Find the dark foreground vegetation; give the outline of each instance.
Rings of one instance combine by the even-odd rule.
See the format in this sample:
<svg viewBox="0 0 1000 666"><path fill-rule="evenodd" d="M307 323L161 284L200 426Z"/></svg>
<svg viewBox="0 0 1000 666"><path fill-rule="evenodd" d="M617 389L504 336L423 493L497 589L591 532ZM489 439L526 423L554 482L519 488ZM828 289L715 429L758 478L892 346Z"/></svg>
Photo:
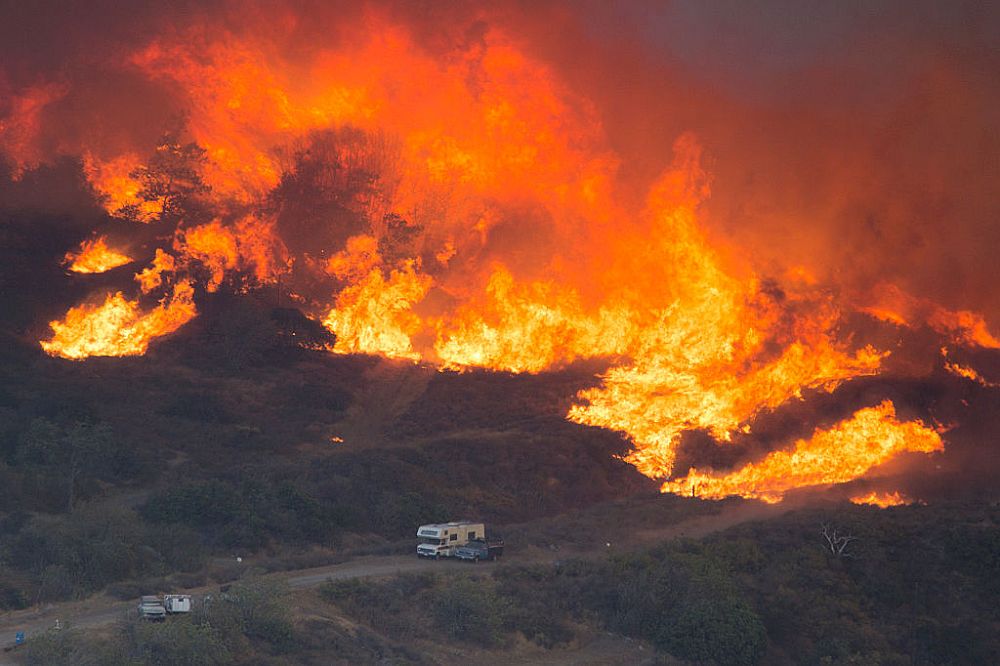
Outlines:
<svg viewBox="0 0 1000 666"><path fill-rule="evenodd" d="M376 663L411 664L517 661L524 655L573 649L595 632L610 632L648 646L643 664L993 664L1000 660L1000 507L985 505L953 504L883 509L831 504L729 529L698 540L673 540L657 546L531 565L512 562L497 566L442 563L440 571L373 580L327 581L318 592L314 606L294 605L281 587L253 578L234 586L226 596L187 617L150 625L125 622L100 640L71 630L32 641L21 656L27 664L329 664ZM823 528L854 538L838 553L823 536Z"/></svg>
<svg viewBox="0 0 1000 666"><path fill-rule="evenodd" d="M232 587L225 593L198 607L188 616L172 618L168 622L148 623L133 618L119 625L112 634L93 638L71 627L52 631L31 641L19 656L24 663L41 666L115 666L133 664L175 665L222 664L233 663L238 656L256 653L267 655L281 654L291 649L294 632L286 597L287 591L272 582L252 579Z"/></svg>
<svg viewBox="0 0 1000 666"><path fill-rule="evenodd" d="M1000 663L1000 508L952 505L882 510L844 506L798 512L772 521L743 525L699 541L674 541L651 549L619 554L606 559L572 559L552 565L500 567L487 574L461 579L431 575L410 575L376 584L359 581L329 582L322 590L323 597L375 631L407 644L441 639L502 650L520 636L550 649L573 642L581 625L596 624L615 633L648 641L659 651L688 662L726 664L981 664ZM840 555L832 551L822 535L823 526L856 537Z"/></svg>

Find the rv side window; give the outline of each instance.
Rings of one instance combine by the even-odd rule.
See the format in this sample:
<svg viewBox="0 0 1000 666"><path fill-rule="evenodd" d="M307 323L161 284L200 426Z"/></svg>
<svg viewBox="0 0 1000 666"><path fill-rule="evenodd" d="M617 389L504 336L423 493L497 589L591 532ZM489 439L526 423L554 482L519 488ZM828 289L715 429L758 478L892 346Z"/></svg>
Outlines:
<svg viewBox="0 0 1000 666"><path fill-rule="evenodd" d="M476 535L475 531L470 531L468 535L468 537L470 540L474 540L476 539Z"/></svg>
<svg viewBox="0 0 1000 666"><path fill-rule="evenodd" d="M458 536L457 534L451 534L450 536L450 540L452 541L456 541Z"/></svg>

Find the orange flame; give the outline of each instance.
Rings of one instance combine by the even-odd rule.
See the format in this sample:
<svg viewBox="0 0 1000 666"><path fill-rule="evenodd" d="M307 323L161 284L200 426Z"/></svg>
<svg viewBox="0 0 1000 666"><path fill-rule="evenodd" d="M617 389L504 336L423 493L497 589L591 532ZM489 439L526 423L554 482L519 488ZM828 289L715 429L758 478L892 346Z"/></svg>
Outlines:
<svg viewBox="0 0 1000 666"><path fill-rule="evenodd" d="M430 278L417 274L409 264L401 270L392 270L387 280L380 268L374 268L364 279L340 292L335 307L324 317L323 324L338 336L333 350L339 353L375 353L395 358L419 359L420 355L412 349L411 336L421 328L421 319L411 311L412 306L424 297L431 284Z"/></svg>
<svg viewBox="0 0 1000 666"><path fill-rule="evenodd" d="M174 295L160 310L187 303L176 290L198 284L213 292L239 272L261 283L273 280L291 266L287 248L277 233L281 195L296 159L314 149L317 131L354 132L365 137L356 144L335 145L325 157L348 167L319 178L337 208L363 218L342 247L322 247L295 257L296 265L335 290L302 298L337 336L336 353L370 353L463 366L535 373L582 358L606 357L611 364L600 386L580 393L568 419L625 432L635 446L627 460L652 478L670 478L681 433L700 428L723 442L751 429L756 415L813 391L829 391L850 378L877 373L886 354L837 334L842 306L808 266L779 267L772 282L707 229L701 208L711 189L697 140L686 134L676 142L674 163L654 182L644 203L627 187L593 104L577 95L512 37L492 27L442 53L426 47L406 29L370 12L350 36L306 49L282 50L285 22L268 23L276 39L214 27L177 28L126 58L134 73L169 87L188 111L187 134L207 152L197 176L212 189L209 217L179 222L169 254L164 247L136 278L144 294L177 280ZM902 450L941 450L940 438L917 423L897 423L892 403L884 403L797 444L795 453L778 452L732 475L699 474L663 486L672 492L695 480L717 495L733 492L776 502L792 486L849 481ZM901 325L925 323L962 343L1000 348L980 315L949 311L887 285L863 305L866 312ZM160 217L162 205L138 200L137 152L107 159L87 155L86 174L110 211L137 206L144 222ZM118 293L101 306L73 308L43 348L75 359L116 345L81 345L71 357L54 344L61 334L83 336L103 318L133 329L149 315ZM403 257L394 251L388 221L398 219L421 238ZM336 227L324 208L302 224ZM890 448L869 445L875 431Z"/></svg>
<svg viewBox="0 0 1000 666"><path fill-rule="evenodd" d="M947 371L955 375L979 384L984 387L989 388L995 388L1000 387L1000 382L992 382L987 380L978 373L974 368L950 362L946 362L944 366Z"/></svg>
<svg viewBox="0 0 1000 666"><path fill-rule="evenodd" d="M1000 349L1000 340L991 333L982 315L966 310L954 311L946 309L931 301L915 297L904 292L897 286L889 284L880 284L875 287L869 296L874 302L861 308L861 310L879 319L901 326L908 326L924 323L937 332L950 336L956 344L994 349Z"/></svg>
<svg viewBox="0 0 1000 666"><path fill-rule="evenodd" d="M774 451L758 462L749 464L730 473L720 474L690 469L686 477L664 483L663 491L678 493L692 492L702 497L720 499L733 494L774 503L780 501L788 491L801 487L842 483L862 477L873 468L904 452L932 453L943 450L943 443L938 433L920 421L898 422L893 402L887 400L877 406L859 410L849 419L828 430L817 429L810 440L797 440L793 451Z"/></svg>
<svg viewBox="0 0 1000 666"><path fill-rule="evenodd" d="M166 252L157 247L152 265L135 275L135 280L138 282L143 293L149 293L163 284L163 274L174 272L176 268L176 262L174 256Z"/></svg>
<svg viewBox="0 0 1000 666"><path fill-rule="evenodd" d="M162 299L158 306L148 311L143 311L137 301L126 300L121 292L109 294L103 304L94 306L82 305L69 310L63 320L50 322L53 333L52 338L39 344L50 355L76 360L92 356L128 356L145 354L152 339L174 332L196 315L193 286L188 282L176 284L171 297Z"/></svg>
<svg viewBox="0 0 1000 666"><path fill-rule="evenodd" d="M225 226L217 219L207 224L180 231L173 247L186 259L199 261L211 272L207 285L208 291L213 292L218 290L227 272L240 271L248 273L261 283L273 280L287 265L287 253L283 244L274 233L273 224L249 214L232 226Z"/></svg>
<svg viewBox="0 0 1000 666"><path fill-rule="evenodd" d="M134 153L127 153L111 160L103 161L97 159L92 155L86 155L84 161L84 172L91 185L101 196L103 205L107 212L114 215L124 208L131 206L136 210L135 219L144 223L154 221L163 211L163 203L159 201L147 201L140 199L139 193L142 188L141 183L130 175L142 164L139 156Z"/></svg>
<svg viewBox="0 0 1000 666"><path fill-rule="evenodd" d="M851 497L850 500L853 504L877 506L881 508L914 504L915 502L899 492L877 491L874 490L865 494Z"/></svg>
<svg viewBox="0 0 1000 666"><path fill-rule="evenodd" d="M130 263L134 260L125 254L112 250L107 246L106 237L102 236L97 238L84 241L77 252L70 252L66 254L64 260L68 265L70 271L87 274L102 273L123 265Z"/></svg>

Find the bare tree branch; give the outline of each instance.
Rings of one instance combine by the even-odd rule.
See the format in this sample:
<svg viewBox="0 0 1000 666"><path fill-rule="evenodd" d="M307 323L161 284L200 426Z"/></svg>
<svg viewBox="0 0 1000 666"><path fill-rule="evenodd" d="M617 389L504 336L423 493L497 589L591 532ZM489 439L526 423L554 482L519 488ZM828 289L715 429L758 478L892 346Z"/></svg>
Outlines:
<svg viewBox="0 0 1000 666"><path fill-rule="evenodd" d="M848 545L853 542L859 539L851 534L841 535L838 530L825 523L822 526L822 534L826 543L825 549L829 551L830 553L839 557L856 557L853 553L847 552Z"/></svg>

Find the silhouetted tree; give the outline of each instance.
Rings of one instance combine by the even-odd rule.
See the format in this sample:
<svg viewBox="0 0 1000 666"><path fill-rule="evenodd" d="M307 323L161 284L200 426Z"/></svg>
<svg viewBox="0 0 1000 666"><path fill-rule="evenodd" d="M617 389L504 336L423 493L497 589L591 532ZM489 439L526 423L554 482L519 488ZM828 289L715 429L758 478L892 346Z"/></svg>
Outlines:
<svg viewBox="0 0 1000 666"><path fill-rule="evenodd" d="M417 257L417 242L423 230L423 226L411 224L399 214L389 213L382 218L385 229L383 235L379 238L378 245L379 253L387 267L394 267L402 262Z"/></svg>
<svg viewBox="0 0 1000 666"><path fill-rule="evenodd" d="M194 142L182 143L174 132L164 134L146 164L132 171L129 175L141 183L141 188L137 194L140 201L159 204L158 220L176 221L191 213L196 207L195 202L198 197L210 191L210 187L201 178L200 169L206 161L206 151ZM116 214L127 219L138 220L143 217L141 204L131 204L122 207Z"/></svg>

